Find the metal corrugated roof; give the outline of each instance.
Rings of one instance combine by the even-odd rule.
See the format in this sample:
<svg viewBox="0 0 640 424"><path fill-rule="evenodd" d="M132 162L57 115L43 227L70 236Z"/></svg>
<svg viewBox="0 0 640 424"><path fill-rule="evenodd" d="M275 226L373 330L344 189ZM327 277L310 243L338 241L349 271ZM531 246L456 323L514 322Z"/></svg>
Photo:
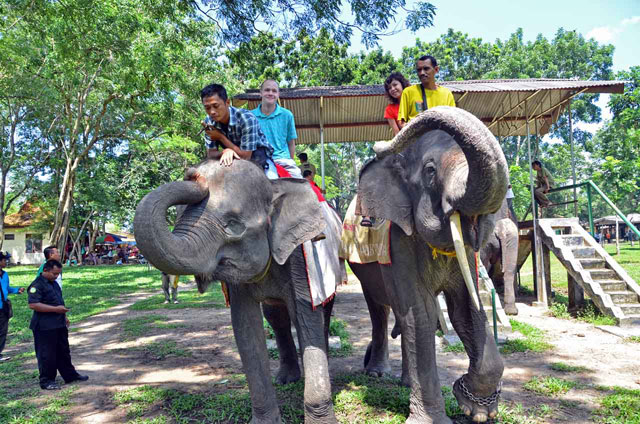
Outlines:
<svg viewBox="0 0 640 424"><path fill-rule="evenodd" d="M588 81L557 79L502 79L498 80L481 80L453 81L440 83L452 91L458 107L465 109L483 121L495 136L526 135L526 121L530 124L529 133L534 134L536 126L539 134L546 134L551 126L565 109L570 99L581 93L622 93L625 81ZM297 144L315 144L320 142L320 128L322 123L325 143L389 140L393 135L382 114L388 103L382 85L349 86L284 88L280 92L281 105L294 113L298 135ZM248 108L256 108L260 100L259 90L250 90L233 98L233 104L237 106L246 104Z"/></svg>

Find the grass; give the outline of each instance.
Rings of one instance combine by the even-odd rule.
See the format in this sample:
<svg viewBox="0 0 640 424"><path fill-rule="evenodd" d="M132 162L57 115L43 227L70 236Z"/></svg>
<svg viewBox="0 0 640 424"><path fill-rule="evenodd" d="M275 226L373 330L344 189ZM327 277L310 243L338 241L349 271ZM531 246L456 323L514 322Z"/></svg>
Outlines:
<svg viewBox="0 0 640 424"><path fill-rule="evenodd" d="M566 373L579 373L591 371L590 369L582 366L574 366L570 365L560 362L556 362L551 364L551 369L555 371Z"/></svg>
<svg viewBox="0 0 640 424"><path fill-rule="evenodd" d="M127 340L135 339L144 335L156 329L173 329L187 326L185 324L175 323L166 323L171 319L165 315L149 314L151 315L145 315L125 320L122 325L123 327L124 339Z"/></svg>
<svg viewBox="0 0 640 424"><path fill-rule="evenodd" d="M640 336L630 336L625 339L626 342L633 343L640 343Z"/></svg>
<svg viewBox="0 0 640 424"><path fill-rule="evenodd" d="M554 397L567 393L572 388L576 387L577 383L570 381L554 377L538 377L536 376L523 385L524 389L543 396Z"/></svg>
<svg viewBox="0 0 640 424"><path fill-rule="evenodd" d="M594 412L594 417L598 423L613 424L640 424L640 390L634 390L618 387L610 388L610 393L600 400L600 408Z"/></svg>
<svg viewBox="0 0 640 424"><path fill-rule="evenodd" d="M534 407L526 409L520 404L510 403L500 403L498 407L498 422L502 424L537 424L552 414L552 408L545 404L540 404Z"/></svg>
<svg viewBox="0 0 640 424"><path fill-rule="evenodd" d="M329 336L338 336L340 339L340 348L329 348L328 357L345 357L350 356L353 352L353 345L349 342L350 335L346 329L347 325L345 321L338 318L332 318L330 322L329 331ZM265 330L265 334L268 339L275 339L275 335L269 323L263 317L263 327ZM279 359L279 353L277 348L269 348L268 353L269 357L274 360Z"/></svg>
<svg viewBox="0 0 640 424"><path fill-rule="evenodd" d="M465 353L465 349L463 344L462 342L459 342L445 346L443 350L444 352L461 353Z"/></svg>
<svg viewBox="0 0 640 424"><path fill-rule="evenodd" d="M508 354L518 352L524 352L528 351L537 352L543 352L552 349L552 345L544 341L544 331L533 326L510 318L510 322L513 330L521 333L524 337L524 339L509 339L500 349L501 354Z"/></svg>

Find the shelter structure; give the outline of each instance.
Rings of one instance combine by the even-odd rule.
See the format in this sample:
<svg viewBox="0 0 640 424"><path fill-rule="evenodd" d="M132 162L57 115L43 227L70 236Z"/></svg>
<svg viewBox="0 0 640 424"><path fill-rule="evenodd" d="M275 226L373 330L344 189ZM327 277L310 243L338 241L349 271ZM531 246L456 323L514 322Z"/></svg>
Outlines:
<svg viewBox="0 0 640 424"><path fill-rule="evenodd" d="M35 206L29 202L25 202L18 212L6 216L4 222L4 230L2 251L8 251L12 256L12 262L22 264L40 264L44 259L43 249L49 242L50 234L40 226L36 226L38 220L46 218L45 214L40 208Z"/></svg>
<svg viewBox="0 0 640 424"><path fill-rule="evenodd" d="M530 137L545 135L564 111L568 111L569 133L572 134L571 99L583 93L623 93L625 81L588 81L568 79L501 79L491 80L448 81L439 83L452 91L457 106L468 111L484 122L496 137L521 136L526 137L530 164L532 159L531 154ZM383 85L283 88L280 92L281 105L291 110L295 117L298 136L297 144L321 144L321 166L322 184L324 189L324 143L365 142L389 140L393 134L382 114L387 104ZM547 304L547 295L544 281L541 247L536 228L537 217L534 212L533 224L536 258L534 275L540 304ZM250 109L257 107L260 101L260 90L250 90L233 98L233 106L245 106ZM577 217L577 200L573 138L571 146L574 194L572 203ZM533 185L533 172L530 167L531 202L535 205Z"/></svg>

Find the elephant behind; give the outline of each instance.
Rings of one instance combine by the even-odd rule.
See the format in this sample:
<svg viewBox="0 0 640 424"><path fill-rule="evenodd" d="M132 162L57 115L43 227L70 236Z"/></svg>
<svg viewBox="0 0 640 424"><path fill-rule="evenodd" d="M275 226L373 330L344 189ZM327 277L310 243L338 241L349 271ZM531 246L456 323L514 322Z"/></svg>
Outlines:
<svg viewBox="0 0 640 424"><path fill-rule="evenodd" d="M376 282L386 294L401 329L403 353L406 357L408 378L411 389L409 423L451 423L445 411L436 365L434 337L438 319L436 296L443 291L446 298L450 319L470 359L469 371L455 382L453 390L463 411L477 421L484 421L497 415L503 365L475 288L475 275L471 275L468 264L493 233L496 213L504 200L507 186L507 165L500 146L482 122L464 110L447 107L436 107L420 114L413 120L389 143L377 143L375 149L378 157L362 168L358 190L362 215L388 219L393 223L390 230L391 265L365 264L363 278ZM374 366L385 354L372 350L369 365Z"/></svg>
<svg viewBox="0 0 640 424"><path fill-rule="evenodd" d="M324 230L328 237L339 239L334 226L326 226L323 211L315 195L305 180L292 179L268 180L261 169L248 161L236 160L228 168L210 160L186 171L185 180L166 184L148 194L138 205L134 222L137 244L146 258L164 273L179 275L195 274L199 290L203 292L210 281L219 280L226 282L228 288L234 334L249 386L252 404L252 423L281 423L281 418L270 372L260 304L286 306L286 314L296 326L302 354L305 377L305 422L336 422L332 404L326 347L325 330L328 326L324 304L315 305L311 300L302 245ZM179 215L174 230L169 232L166 223L166 211L172 205L186 205ZM327 298L327 308L331 308L331 301Z"/></svg>

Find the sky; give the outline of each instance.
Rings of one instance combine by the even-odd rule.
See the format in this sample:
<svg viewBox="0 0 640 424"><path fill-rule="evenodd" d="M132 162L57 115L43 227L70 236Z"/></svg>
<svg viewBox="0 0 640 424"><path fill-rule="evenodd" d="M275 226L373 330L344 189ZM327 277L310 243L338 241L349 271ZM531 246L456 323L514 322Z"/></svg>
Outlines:
<svg viewBox="0 0 640 424"><path fill-rule="evenodd" d="M552 39L559 28L577 31L587 38L592 38L601 43L613 44L615 48L613 63L614 71L627 69L631 66L640 65L640 55L637 50L640 39L640 0L612 0L608 1L594 0L541 0L534 2L525 2L513 0L429 0L437 7L433 27L423 29L415 33L405 30L395 35L381 38L381 47L399 57L403 46L413 45L416 37L428 42L436 39L450 28L487 41L505 40L519 28L523 29L525 41L533 41L539 33L548 39ZM360 34L355 33L352 39L351 53L364 50L364 46L359 42ZM415 2L407 0L408 9Z"/></svg>
<svg viewBox="0 0 640 424"><path fill-rule="evenodd" d="M588 39L593 38L600 43L611 44L615 47L613 59L613 68L614 72L640 65L640 0L541 0L534 2L526 2L514 0L429 0L437 8L433 26L414 33L408 30L404 30L392 36L382 37L380 44L383 50L391 52L395 57L399 57L402 51L402 47L414 45L416 38L428 42L434 41L450 28L463 32L474 38L480 38L491 43L497 39L505 40L519 28L523 29L524 41L534 41L539 33L550 40L561 27L568 31L575 30ZM611 119L611 114L606 106L610 95L601 95L597 104L601 107L603 120ZM366 49L360 42L360 34L355 32L349 52L355 53ZM594 132L603 125L599 124L580 124L579 128ZM407 8L411 8L414 0L407 0ZM404 14L399 14L398 18L404 18Z"/></svg>

